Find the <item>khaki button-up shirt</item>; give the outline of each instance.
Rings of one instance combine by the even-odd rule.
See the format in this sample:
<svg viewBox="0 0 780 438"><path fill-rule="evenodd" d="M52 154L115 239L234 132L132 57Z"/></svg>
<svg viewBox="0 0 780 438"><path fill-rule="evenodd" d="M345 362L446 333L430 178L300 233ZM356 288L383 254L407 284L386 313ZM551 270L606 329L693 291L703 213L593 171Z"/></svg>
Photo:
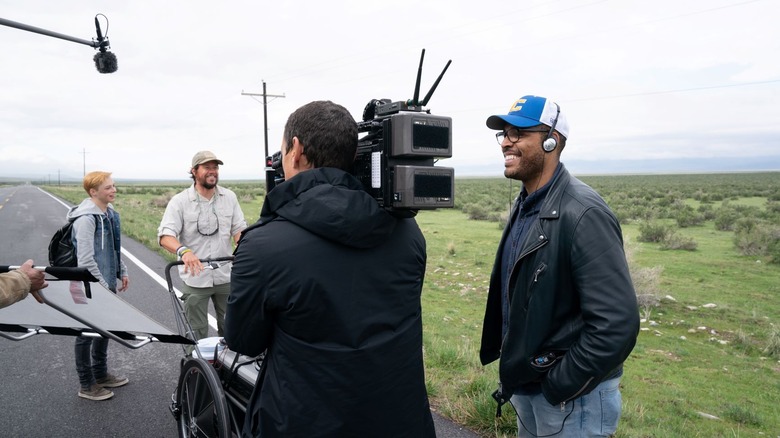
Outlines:
<svg viewBox="0 0 780 438"><path fill-rule="evenodd" d="M206 199L199 195L193 185L174 196L169 202L158 230L158 239L165 235L174 236L181 244L190 248L198 258L205 259L230 256L233 251L233 237L248 227L234 191L218 186L211 200ZM227 263L216 269L207 269L196 276L184 272L184 267L179 265L179 273L182 280L191 287L209 287L230 282L231 264Z"/></svg>

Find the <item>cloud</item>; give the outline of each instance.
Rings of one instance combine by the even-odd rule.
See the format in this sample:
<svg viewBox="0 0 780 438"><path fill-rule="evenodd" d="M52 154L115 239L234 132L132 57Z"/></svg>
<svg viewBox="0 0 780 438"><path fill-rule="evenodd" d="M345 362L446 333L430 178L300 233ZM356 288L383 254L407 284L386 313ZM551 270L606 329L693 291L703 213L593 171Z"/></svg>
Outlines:
<svg viewBox="0 0 780 438"><path fill-rule="evenodd" d="M14 173L82 175L82 168L113 170L116 178L181 178L193 153L210 148L226 161L221 178L263 178L265 147L263 119L267 116L269 150L277 151L286 116L309 100L328 99L346 106L357 119L372 98L411 99L421 50L426 49L421 94L426 92L449 59L453 62L428 105L433 114L453 116L454 157L440 162L463 174L502 169L498 146L484 122L488 115L506 111L510 103L523 94L547 95L561 104L573 127L564 159L573 161L776 155L780 109L775 103L780 87L780 62L773 57L780 37L771 1L699 0L684 2L665 0L647 3L588 0L531 1L513 4L498 0L365 2L354 1L262 3L240 0L215 5L202 0L140 1L135 2L76 0L65 2L1 2L3 18L86 39L94 37L94 15L102 12L108 19L108 35L120 68L115 74L97 74L89 47L0 25L3 93L0 97L0 150L9 155L0 162L13 165ZM269 94L284 95L266 104L241 92L261 93L264 80Z"/></svg>

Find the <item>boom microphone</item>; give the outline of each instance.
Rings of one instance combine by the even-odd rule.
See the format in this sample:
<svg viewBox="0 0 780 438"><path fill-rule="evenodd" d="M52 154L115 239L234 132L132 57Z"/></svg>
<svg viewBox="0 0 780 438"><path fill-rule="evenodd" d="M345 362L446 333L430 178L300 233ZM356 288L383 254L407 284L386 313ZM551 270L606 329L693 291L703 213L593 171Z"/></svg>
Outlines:
<svg viewBox="0 0 780 438"><path fill-rule="evenodd" d="M96 29L97 39L96 43L99 50L99 52L95 54L93 58L96 68L99 73L112 73L118 70L117 57L111 52L106 50L110 47L107 32L105 38L103 35L98 18L101 14L96 15L94 20Z"/></svg>
<svg viewBox="0 0 780 438"><path fill-rule="evenodd" d="M95 23L97 36L97 40L90 41L36 27L2 18L0 18L0 25L7 26L27 31L57 38L90 46L100 51L93 58L98 72L103 73L112 73L116 71L118 67L116 55L106 50L110 48L108 37L108 19L102 14L98 14L95 18ZM102 16L106 18L107 26L105 37L99 26L98 16Z"/></svg>
<svg viewBox="0 0 780 438"><path fill-rule="evenodd" d="M117 57L112 52L108 51L99 51L94 55L93 59L95 63L96 68L99 73L112 73L117 71L118 67Z"/></svg>

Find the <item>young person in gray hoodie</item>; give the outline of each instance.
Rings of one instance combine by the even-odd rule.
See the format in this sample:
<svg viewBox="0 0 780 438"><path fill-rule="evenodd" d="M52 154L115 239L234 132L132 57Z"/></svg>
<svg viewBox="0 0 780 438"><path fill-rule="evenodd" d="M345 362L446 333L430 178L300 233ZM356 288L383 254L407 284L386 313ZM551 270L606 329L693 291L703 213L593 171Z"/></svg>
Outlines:
<svg viewBox="0 0 780 438"><path fill-rule="evenodd" d="M115 293L127 290L129 282L126 266L121 259L120 228L119 214L114 210L111 202L115 200L116 188L110 172L94 171L84 177L83 186L89 197L70 210L67 216L68 220L73 222L73 233L78 266L87 268L99 281L100 285ZM129 379L110 374L107 370L107 360L108 338L77 336L75 346L76 367L81 386L78 396L90 400L104 400L112 397L114 393L107 389L122 386L128 383Z"/></svg>

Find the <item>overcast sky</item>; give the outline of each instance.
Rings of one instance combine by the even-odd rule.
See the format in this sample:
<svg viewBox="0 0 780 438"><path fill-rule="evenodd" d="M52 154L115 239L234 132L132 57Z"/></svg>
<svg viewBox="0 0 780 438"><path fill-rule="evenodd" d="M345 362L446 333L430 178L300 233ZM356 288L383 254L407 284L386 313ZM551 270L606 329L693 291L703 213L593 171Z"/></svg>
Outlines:
<svg viewBox="0 0 780 438"><path fill-rule="evenodd" d="M185 179L193 153L209 148L223 160L222 179L264 178L263 99L241 93L261 93L264 79L268 93L286 97L267 100L269 152L279 151L284 123L291 112L309 101L327 99L344 105L359 120L368 101L374 98L411 99L421 50L426 49L421 89L426 93L449 59L453 61L427 106L433 114L453 117L453 157L439 164L454 167L457 175L502 175L503 161L492 131L484 126L488 115L506 113L515 99L526 94L546 95L560 104L572 127L562 160L608 171L611 161L673 159L679 164L713 157L731 160L754 158L774 170L780 169L780 25L780 4L773 0L532 0L528 1L490 0L297 1L105 0L0 0L0 17L86 40L95 38L94 17L100 13L118 61L118 72L104 75L95 70L92 47L0 25L0 176L24 175L39 178L80 178L85 170L112 170L116 179Z"/></svg>

